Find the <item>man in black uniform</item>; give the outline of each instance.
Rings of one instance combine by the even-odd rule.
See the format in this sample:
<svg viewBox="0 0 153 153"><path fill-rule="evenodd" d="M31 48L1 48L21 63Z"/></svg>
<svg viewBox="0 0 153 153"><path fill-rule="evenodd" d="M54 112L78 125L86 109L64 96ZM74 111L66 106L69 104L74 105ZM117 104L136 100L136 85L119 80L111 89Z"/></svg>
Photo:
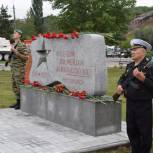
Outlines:
<svg viewBox="0 0 153 153"><path fill-rule="evenodd" d="M123 73L118 82L118 84L116 92L121 95L123 92L126 98L126 116L127 128L127 132L130 142L132 150L132 153L150 153L151 148L152 144L152 108L153 86L153 66L150 67L146 69L148 61L149 60L145 57L148 50L151 50L152 46L148 43L147 42L140 39L133 39L130 43L132 47L131 48L131 55L133 62L127 65L125 72Z"/></svg>

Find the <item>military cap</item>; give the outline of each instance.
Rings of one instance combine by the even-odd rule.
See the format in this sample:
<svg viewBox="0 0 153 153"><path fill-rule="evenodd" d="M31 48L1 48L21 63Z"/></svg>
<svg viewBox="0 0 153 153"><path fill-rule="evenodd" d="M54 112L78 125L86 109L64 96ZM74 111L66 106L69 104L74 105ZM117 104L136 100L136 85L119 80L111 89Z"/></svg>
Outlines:
<svg viewBox="0 0 153 153"><path fill-rule="evenodd" d="M17 32L22 35L23 34L21 30L20 29L16 29L13 31Z"/></svg>
<svg viewBox="0 0 153 153"><path fill-rule="evenodd" d="M152 46L147 42L141 39L133 39L130 41L131 49L131 50L135 48L143 48L147 51L150 51L152 48Z"/></svg>

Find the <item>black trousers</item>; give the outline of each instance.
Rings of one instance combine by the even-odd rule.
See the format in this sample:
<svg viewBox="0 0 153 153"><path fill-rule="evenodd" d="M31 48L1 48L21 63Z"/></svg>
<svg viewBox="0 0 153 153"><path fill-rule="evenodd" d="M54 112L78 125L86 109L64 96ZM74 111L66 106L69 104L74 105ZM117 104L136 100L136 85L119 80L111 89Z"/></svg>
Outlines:
<svg viewBox="0 0 153 153"><path fill-rule="evenodd" d="M132 153L150 153L150 152L152 145L152 100L135 100L127 99L126 116L127 128L127 132L130 142L132 150Z"/></svg>

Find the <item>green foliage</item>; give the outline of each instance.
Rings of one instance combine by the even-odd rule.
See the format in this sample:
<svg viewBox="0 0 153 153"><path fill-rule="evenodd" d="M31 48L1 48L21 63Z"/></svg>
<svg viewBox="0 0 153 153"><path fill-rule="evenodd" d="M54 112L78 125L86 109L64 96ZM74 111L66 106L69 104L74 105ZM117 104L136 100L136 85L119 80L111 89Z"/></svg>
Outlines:
<svg viewBox="0 0 153 153"><path fill-rule="evenodd" d="M43 5L42 0L32 0L32 2L31 15L33 16L35 28L37 33L40 34L38 33L43 33L43 7L42 9Z"/></svg>
<svg viewBox="0 0 153 153"><path fill-rule="evenodd" d="M134 33L136 38L139 38L144 40L148 42L153 46L153 27L149 26L145 26L147 27L144 27L140 29L135 31L135 33Z"/></svg>
<svg viewBox="0 0 153 153"><path fill-rule="evenodd" d="M8 8L3 6L3 4L0 9L0 36L2 37L6 37L4 38L10 39L10 37L13 31L12 21L8 20L12 17L9 15L8 14Z"/></svg>
<svg viewBox="0 0 153 153"><path fill-rule="evenodd" d="M122 48L126 49L130 48L130 42L132 38L133 40L134 36L132 35L128 35L126 39L127 40L121 41L120 46Z"/></svg>
<svg viewBox="0 0 153 153"><path fill-rule="evenodd" d="M61 13L60 13L58 22L61 29L65 32L70 32L74 30L81 31L90 31L106 33L115 32L126 31L127 29L127 24L129 21L130 12L128 8L130 8L134 6L135 2L135 0L124 0L120 1L108 0L79 0L51 0L49 1L53 2L53 7L56 9L61 9Z"/></svg>
<svg viewBox="0 0 153 153"><path fill-rule="evenodd" d="M148 51L146 56L150 59L153 57L153 51Z"/></svg>
<svg viewBox="0 0 153 153"><path fill-rule="evenodd" d="M116 40L114 39L116 38L114 38L112 33L106 33L104 34L105 40L107 45L118 45L120 43Z"/></svg>
<svg viewBox="0 0 153 153"><path fill-rule="evenodd" d="M37 35L38 33L36 31L34 23L34 19L30 12L30 10L27 14L27 15L26 19L22 20L16 20L16 24L17 28L22 30L23 32L23 39L31 39L32 34L33 35ZM60 32L60 31L57 24L58 17L54 16L50 15L52 16L45 17L44 20L43 30L44 34L46 32Z"/></svg>
<svg viewBox="0 0 153 153"><path fill-rule="evenodd" d="M22 30L23 32L23 39L31 39L32 34L33 35L36 35L37 33L35 29L34 21L33 17L30 12L31 11L27 12L27 16L25 20L16 20L16 26L17 28Z"/></svg>
<svg viewBox="0 0 153 153"><path fill-rule="evenodd" d="M56 21L58 21L58 17L56 16L51 15L44 18L44 32L60 32L60 30L58 26L58 22Z"/></svg>

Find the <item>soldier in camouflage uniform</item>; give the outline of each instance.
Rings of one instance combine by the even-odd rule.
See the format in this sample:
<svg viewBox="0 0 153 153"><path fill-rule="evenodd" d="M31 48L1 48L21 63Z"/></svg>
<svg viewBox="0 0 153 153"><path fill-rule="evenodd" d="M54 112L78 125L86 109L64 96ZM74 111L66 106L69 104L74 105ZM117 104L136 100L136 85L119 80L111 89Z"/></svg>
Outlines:
<svg viewBox="0 0 153 153"><path fill-rule="evenodd" d="M22 43L20 39L22 36L22 31L20 30L15 30L13 36L14 41L15 41L14 45L12 45L11 51L12 56L10 60L10 63L12 75L12 87L14 92L16 96L16 104L15 104L9 107L11 108L20 109L20 85L22 85L24 80L25 68L26 62L28 58L28 54L27 49L24 43Z"/></svg>

